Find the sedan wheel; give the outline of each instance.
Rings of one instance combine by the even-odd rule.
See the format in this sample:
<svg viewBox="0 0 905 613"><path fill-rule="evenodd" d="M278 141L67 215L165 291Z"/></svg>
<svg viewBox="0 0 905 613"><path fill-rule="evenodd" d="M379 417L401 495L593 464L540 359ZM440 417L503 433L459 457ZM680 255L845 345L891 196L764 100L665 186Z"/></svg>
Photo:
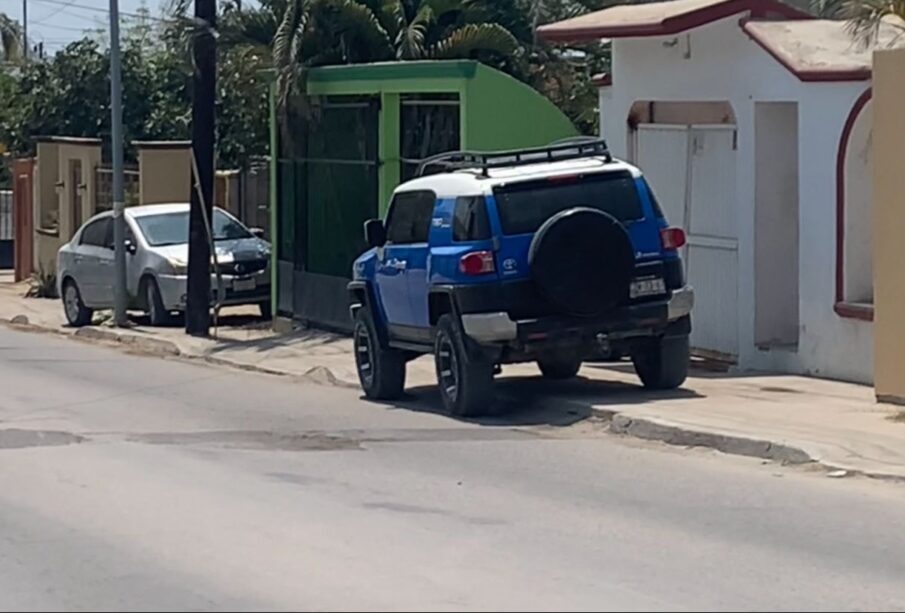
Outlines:
<svg viewBox="0 0 905 613"><path fill-rule="evenodd" d="M93 316L93 311L85 306L82 300L80 292L75 282L71 280L67 280L64 285L63 292L63 303L65 316L69 324L74 327L82 327L90 324Z"/></svg>

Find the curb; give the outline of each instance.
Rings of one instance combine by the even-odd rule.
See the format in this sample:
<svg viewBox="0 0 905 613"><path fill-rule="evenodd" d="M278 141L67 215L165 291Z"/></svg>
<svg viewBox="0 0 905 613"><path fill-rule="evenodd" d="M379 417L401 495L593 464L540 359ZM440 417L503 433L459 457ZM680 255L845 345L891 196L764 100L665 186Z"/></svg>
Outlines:
<svg viewBox="0 0 905 613"><path fill-rule="evenodd" d="M150 338L133 334L122 333L95 327L86 327L77 329L74 334L75 338L97 341L111 342L121 344L145 353L155 355L182 356L180 348L173 342L160 339Z"/></svg>
<svg viewBox="0 0 905 613"><path fill-rule="evenodd" d="M643 439L660 441L671 445L713 448L724 453L773 460L788 464L805 464L819 461L801 448L759 439L699 430L669 424L648 418L638 418L617 412L612 417L610 423L611 432Z"/></svg>

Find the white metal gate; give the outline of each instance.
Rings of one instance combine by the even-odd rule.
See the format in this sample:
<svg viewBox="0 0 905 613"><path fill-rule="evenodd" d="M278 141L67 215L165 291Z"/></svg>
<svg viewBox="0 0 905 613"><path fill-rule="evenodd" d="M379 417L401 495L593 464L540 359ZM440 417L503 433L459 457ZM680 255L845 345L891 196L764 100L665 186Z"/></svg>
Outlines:
<svg viewBox="0 0 905 613"><path fill-rule="evenodd" d="M738 238L735 188L736 184L735 127L723 125L713 126L681 126L647 124L639 126L637 134L636 161L652 186L671 224L683 227L688 235L688 244L684 251L688 279L697 294L693 318L692 347L700 354L734 361L738 353Z"/></svg>

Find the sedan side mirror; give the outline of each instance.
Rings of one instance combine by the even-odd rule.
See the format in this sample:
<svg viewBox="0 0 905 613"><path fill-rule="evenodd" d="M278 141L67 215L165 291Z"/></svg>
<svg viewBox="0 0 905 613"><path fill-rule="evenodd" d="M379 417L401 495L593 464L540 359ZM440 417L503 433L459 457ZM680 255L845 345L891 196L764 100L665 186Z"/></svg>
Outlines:
<svg viewBox="0 0 905 613"><path fill-rule="evenodd" d="M253 236L260 239L264 239L265 237L265 231L261 228L253 227L255 228L250 228L249 230Z"/></svg>
<svg viewBox="0 0 905 613"><path fill-rule="evenodd" d="M137 252L137 248L134 242L130 239L125 239L124 244L126 252L133 255Z"/></svg>
<svg viewBox="0 0 905 613"><path fill-rule="evenodd" d="M383 222L379 219L373 219L367 221L364 226L365 234L365 238L370 248L383 247L387 241L386 229Z"/></svg>

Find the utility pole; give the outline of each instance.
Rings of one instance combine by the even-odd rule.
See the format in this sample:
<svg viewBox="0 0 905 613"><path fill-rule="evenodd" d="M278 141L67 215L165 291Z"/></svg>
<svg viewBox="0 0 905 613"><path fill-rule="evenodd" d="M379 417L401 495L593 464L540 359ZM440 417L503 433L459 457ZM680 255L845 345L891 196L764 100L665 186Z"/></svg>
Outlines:
<svg viewBox="0 0 905 613"><path fill-rule="evenodd" d="M110 0L110 70L111 92L111 144L113 168L113 202L114 250L114 324L119 327L125 327L128 323L126 309L127 302L126 289L126 260L124 202L123 139L120 42L118 0Z"/></svg>
<svg viewBox="0 0 905 613"><path fill-rule="evenodd" d="M186 309L186 333L195 336L209 336L211 321L211 249L209 239L210 227L213 211L215 94L216 74L216 46L214 36L216 21L216 0L195 0L195 18L200 27L193 38L194 72L192 118L192 150L196 161L191 192L187 302Z"/></svg>
<svg viewBox="0 0 905 613"><path fill-rule="evenodd" d="M23 44L23 59L27 60L29 55L28 33L27 26L28 21L27 18L27 0L22 0L22 15L23 37L22 46Z"/></svg>

